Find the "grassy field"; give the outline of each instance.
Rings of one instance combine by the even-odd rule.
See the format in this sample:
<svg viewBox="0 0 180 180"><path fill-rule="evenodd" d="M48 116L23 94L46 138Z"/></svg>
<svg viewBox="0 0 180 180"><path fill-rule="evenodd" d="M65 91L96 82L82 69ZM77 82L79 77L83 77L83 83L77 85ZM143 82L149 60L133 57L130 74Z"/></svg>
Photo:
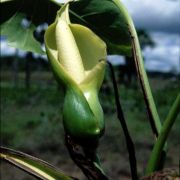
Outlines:
<svg viewBox="0 0 180 180"><path fill-rule="evenodd" d="M62 124L62 109L64 93L62 89L58 87L50 73L36 73L32 74L32 81L31 89L25 90L23 83L23 74L19 75L18 87L14 87L14 83L12 82L8 73L2 73L1 78L1 145L23 151L30 154L41 158L55 165L67 174L77 177L80 179L85 179L81 172L73 163L69 156L64 144L64 132ZM103 168L111 180L130 179L130 172L129 168L128 155L121 127L117 119L112 87L110 84L107 91L104 84L100 94L100 100L104 110L105 114L106 130L105 135L101 138L98 151L101 159ZM128 127L135 144L138 166L139 175L143 174L149 155L154 143L154 138L149 123L141 92L135 83L129 87L119 84L119 90L120 96ZM166 116L171 105L180 89L178 85L180 82L177 80L158 78L151 78L150 81L157 107L162 122ZM166 167L178 167L179 161L179 154L180 145L179 141L180 133L180 117L178 117L175 123L168 139L168 149L167 160L165 164ZM12 180L10 179L25 180L35 179L34 178L15 168L11 168L9 164L3 162L1 165L1 179Z"/></svg>

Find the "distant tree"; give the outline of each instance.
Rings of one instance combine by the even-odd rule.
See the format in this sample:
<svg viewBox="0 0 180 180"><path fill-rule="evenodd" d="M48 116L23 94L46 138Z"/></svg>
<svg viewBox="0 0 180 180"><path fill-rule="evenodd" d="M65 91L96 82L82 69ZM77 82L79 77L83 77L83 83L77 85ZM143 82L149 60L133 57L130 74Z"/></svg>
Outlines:
<svg viewBox="0 0 180 180"><path fill-rule="evenodd" d="M126 85L127 85L131 84L132 80L132 77L135 76L136 76L136 71L135 64L133 58L134 57L130 57L126 56L125 59L125 65L120 65L119 67L119 71L118 75L121 82L122 84L122 82ZM140 44L142 50L147 46L154 47L155 45L155 43L148 32L142 29L140 29L137 31L138 35Z"/></svg>
<svg viewBox="0 0 180 180"><path fill-rule="evenodd" d="M29 51L26 55L25 68L25 86L27 90L30 89L31 81L30 82L31 78L31 66L33 58L33 54L30 52Z"/></svg>
<svg viewBox="0 0 180 180"><path fill-rule="evenodd" d="M16 87L14 88L18 87L18 83L19 79L18 77L19 67L19 62L18 53L18 49L16 49L15 55L13 59L12 66L12 71L13 83L13 87Z"/></svg>
<svg viewBox="0 0 180 180"><path fill-rule="evenodd" d="M149 33L146 31L142 29L140 29L136 32L138 33L138 37L140 42L141 48L143 49L147 46L154 47L155 45L155 43L152 39Z"/></svg>

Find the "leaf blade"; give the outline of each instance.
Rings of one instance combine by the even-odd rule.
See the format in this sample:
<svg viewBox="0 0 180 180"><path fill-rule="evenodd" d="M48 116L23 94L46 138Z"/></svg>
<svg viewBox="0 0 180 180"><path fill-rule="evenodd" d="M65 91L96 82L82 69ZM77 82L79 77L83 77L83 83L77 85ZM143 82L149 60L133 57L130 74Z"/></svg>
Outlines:
<svg viewBox="0 0 180 180"><path fill-rule="evenodd" d="M8 45L13 47L21 49L27 51L29 51L40 54L44 54L44 52L41 47L40 43L35 39L33 33L35 29L35 26L32 24L30 24L29 28L23 28L21 24L22 23L22 19L26 16L23 14L19 13L17 14L1 25L1 35L7 37L8 43Z"/></svg>
<svg viewBox="0 0 180 180"><path fill-rule="evenodd" d="M72 180L75 179L65 175L64 174L51 165L47 163L46 162L34 157L21 152L10 149L4 147L0 147L0 159L4 160L29 173L32 175L41 179L56 180L54 179L65 180Z"/></svg>
<svg viewBox="0 0 180 180"><path fill-rule="evenodd" d="M45 22L50 23L54 21L56 14L56 13L60 6L61 5L54 0L40 0L36 1L30 0L23 1L25 0L4 0L0 2L0 8L1 12L3 15L0 21L1 33L1 35L3 35L7 37L8 45L17 48L35 53L41 54L45 54L46 53L42 50L40 42L35 39L33 34L35 31L37 26ZM22 21L26 18L28 18L30 24L27 28L22 26Z"/></svg>
<svg viewBox="0 0 180 180"><path fill-rule="evenodd" d="M119 54L131 56L131 40L130 35L128 31L128 27L127 20L123 11L119 11L118 7L116 5L113 1L105 0L98 1L94 0L78 0L80 1L76 1L70 2L70 8L74 13L78 14L79 17L75 17L72 13L71 16L71 21L76 24L79 20L79 23L87 26L91 29L106 42L108 49L108 53L111 54ZM83 18L84 22L80 20Z"/></svg>

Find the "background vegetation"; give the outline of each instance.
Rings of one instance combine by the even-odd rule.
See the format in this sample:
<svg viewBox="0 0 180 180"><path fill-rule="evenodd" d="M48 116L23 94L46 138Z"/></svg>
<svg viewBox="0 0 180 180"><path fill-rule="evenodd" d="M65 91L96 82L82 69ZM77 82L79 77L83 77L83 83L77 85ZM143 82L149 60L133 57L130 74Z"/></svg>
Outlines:
<svg viewBox="0 0 180 180"><path fill-rule="evenodd" d="M64 94L63 89L57 85L52 74L48 69L47 63L38 67L36 62L40 63L44 61L31 62L31 66L33 70L30 75L30 87L26 88L26 76L24 72L25 61L18 59L19 64L19 68L16 79L13 74L11 60L9 60L10 66L5 63L2 63L3 59L1 61L2 66L1 71L1 81L0 85L1 91L1 145L22 151L40 158L49 162L55 165L68 174L74 176L79 177L79 179L85 179L81 172L72 162L64 145L64 132L62 124L62 106ZM105 113L106 129L105 135L101 138L99 152L103 167L110 179L130 179L130 172L128 160L128 155L121 127L117 119L113 91L111 81L108 75L108 69L106 72L106 79L101 90L100 99L102 105ZM124 84L122 79L119 76L119 69L115 67L119 86L119 91L123 108L129 129L134 141L136 150L138 166L138 171L141 176L143 172L155 139L152 134L143 100L142 94L139 88L136 77L134 75L132 82ZM180 81L178 77L172 76L166 77L162 75L155 75L149 74L150 78L150 82L161 119L165 118L179 90ZM180 117L178 117L175 123L168 139L168 147L166 167L178 167L179 162L178 158L179 156L178 151L180 148L179 140L180 132ZM11 167L5 163L1 163L1 175L2 179L10 180L17 176L21 180L35 179L21 171Z"/></svg>

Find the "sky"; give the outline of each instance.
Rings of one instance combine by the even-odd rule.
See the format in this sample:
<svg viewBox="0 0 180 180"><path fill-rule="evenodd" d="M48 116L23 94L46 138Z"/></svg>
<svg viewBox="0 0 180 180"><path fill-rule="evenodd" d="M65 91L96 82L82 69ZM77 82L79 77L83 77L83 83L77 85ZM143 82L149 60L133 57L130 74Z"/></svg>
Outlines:
<svg viewBox="0 0 180 180"><path fill-rule="evenodd" d="M175 73L180 73L180 0L159 0L155 1L149 0L122 0L122 1L130 13L132 17L135 24L136 28L143 28L149 32L156 45L154 48L146 47L143 52L145 59L145 65L146 69L150 70L167 72L172 71Z"/></svg>
<svg viewBox="0 0 180 180"><path fill-rule="evenodd" d="M132 17L136 28L142 28L148 31L152 38L156 44L155 48L147 47L144 49L143 54L145 58L145 66L147 70L168 72L172 71L175 73L180 73L180 19L179 21L180 15L180 0L153 0L155 1L149 0L121 0L128 10ZM1 43L1 52L6 53L12 53L16 52L14 48L8 48L6 43ZM117 56L113 56L108 59L113 59L114 64L117 64ZM61 2L64 0L58 0ZM124 62L123 61L118 61L119 62ZM22 54L22 52L19 53Z"/></svg>

